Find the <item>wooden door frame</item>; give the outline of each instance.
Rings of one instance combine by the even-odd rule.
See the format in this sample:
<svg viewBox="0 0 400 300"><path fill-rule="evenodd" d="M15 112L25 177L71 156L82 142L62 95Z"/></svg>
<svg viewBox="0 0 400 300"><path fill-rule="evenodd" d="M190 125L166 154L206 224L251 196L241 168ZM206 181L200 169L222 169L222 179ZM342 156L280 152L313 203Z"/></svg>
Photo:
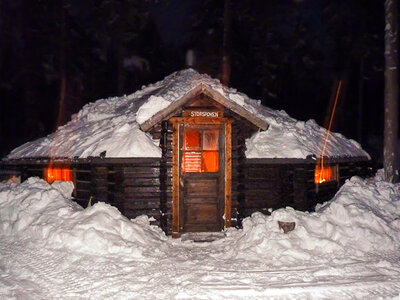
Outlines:
<svg viewBox="0 0 400 300"><path fill-rule="evenodd" d="M224 212L223 216L224 222L224 228L228 228L231 227L231 190L232 168L232 156L231 143L232 139L231 135L232 129L232 124L233 120L226 118L189 117L176 117L169 119L173 126L173 137L172 141L173 153L172 176L172 237L180 237L182 233L181 229L182 225L182 221L180 218L180 208L181 204L180 193L180 151L179 147L180 141L179 127L184 124L197 124L205 125L209 124L214 125L224 124L225 145L224 180Z"/></svg>

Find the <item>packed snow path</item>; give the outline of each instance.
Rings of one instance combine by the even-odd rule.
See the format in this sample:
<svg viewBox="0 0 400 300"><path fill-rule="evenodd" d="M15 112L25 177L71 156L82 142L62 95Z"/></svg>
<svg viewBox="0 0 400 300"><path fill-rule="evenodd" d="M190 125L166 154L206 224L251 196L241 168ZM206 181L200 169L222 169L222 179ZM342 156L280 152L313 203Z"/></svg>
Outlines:
<svg viewBox="0 0 400 300"><path fill-rule="evenodd" d="M359 298L372 299L380 297L394 297L400 292L400 265L397 258L368 257L364 260L338 259L317 264L292 267L276 268L252 260L222 261L213 257L209 243L183 243L179 241L169 241L165 243L170 247L171 255L162 259L131 259L128 255L100 256L62 250L48 249L30 242L0 239L0 268L1 272L0 283L1 299L180 299L256 299L268 297L268 299L298 299L311 298L350 299ZM214 254L220 254L214 244Z"/></svg>

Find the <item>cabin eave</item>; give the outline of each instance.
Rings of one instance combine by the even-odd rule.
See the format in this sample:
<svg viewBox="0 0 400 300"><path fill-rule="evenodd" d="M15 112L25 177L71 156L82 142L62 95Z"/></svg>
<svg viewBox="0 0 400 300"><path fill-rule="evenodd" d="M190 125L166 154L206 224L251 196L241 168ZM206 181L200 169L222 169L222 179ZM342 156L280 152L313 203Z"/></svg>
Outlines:
<svg viewBox="0 0 400 300"><path fill-rule="evenodd" d="M182 108L188 101L203 93L214 100L214 101L223 106L247 120L257 128L263 130L267 130L269 125L266 121L261 118L254 115L249 112L240 105L228 99L207 85L202 83L196 87L179 99L170 104L170 105L156 114L140 125L141 130L146 131L144 132L150 131L153 127L161 122L169 119L176 114L178 110Z"/></svg>

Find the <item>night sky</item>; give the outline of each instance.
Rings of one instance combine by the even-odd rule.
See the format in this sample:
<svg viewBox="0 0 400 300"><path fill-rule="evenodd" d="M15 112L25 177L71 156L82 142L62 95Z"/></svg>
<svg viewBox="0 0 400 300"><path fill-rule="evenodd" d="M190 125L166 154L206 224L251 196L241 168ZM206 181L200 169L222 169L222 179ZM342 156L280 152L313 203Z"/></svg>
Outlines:
<svg viewBox="0 0 400 300"><path fill-rule="evenodd" d="M27 141L47 135L63 124L86 103L102 98L132 93L144 85L160 80L172 72L186 68L185 58L189 49L195 54L194 69L220 78L223 50L229 55L231 72L229 85L270 107L284 110L291 116L301 120L314 119L321 125L326 125L334 92L340 79L344 83L332 129L361 142L374 158L380 159L383 128L383 40L384 28L383 1L338 0L222 1L144 1L132 0L110 1L80 1L76 0L50 1L17 0L0 2L0 155L4 156L12 149ZM223 49L223 28L228 31L227 48ZM229 22L224 17L224 9L227 2Z"/></svg>

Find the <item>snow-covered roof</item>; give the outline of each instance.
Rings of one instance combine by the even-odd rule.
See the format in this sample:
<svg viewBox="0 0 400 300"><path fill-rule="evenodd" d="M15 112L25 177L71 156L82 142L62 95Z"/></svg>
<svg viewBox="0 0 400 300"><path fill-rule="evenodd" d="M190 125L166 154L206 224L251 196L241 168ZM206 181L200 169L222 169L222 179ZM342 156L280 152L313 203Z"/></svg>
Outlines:
<svg viewBox="0 0 400 300"><path fill-rule="evenodd" d="M188 69L171 74L163 80L145 87L131 95L97 100L84 106L66 125L59 127L57 131L47 136L25 144L13 150L6 158L10 159L44 157L76 157L85 158L91 156L98 156L106 150L106 157L161 157L161 150L158 145L159 141L153 140L151 135L141 130L141 125L145 124L154 116L178 101L195 89L202 86L223 97L229 103L238 109L239 113L244 112L269 125L267 130L254 133L252 137L246 141L247 150L245 155L249 158L305 158L309 155L321 156L327 131L313 120L305 122L296 120L287 115L284 111L273 110L262 105L260 101L251 99L246 95L235 90L224 86L217 80L204 74L200 74L192 69ZM326 146L325 157L370 157L357 142L348 139L337 133L331 133Z"/></svg>

